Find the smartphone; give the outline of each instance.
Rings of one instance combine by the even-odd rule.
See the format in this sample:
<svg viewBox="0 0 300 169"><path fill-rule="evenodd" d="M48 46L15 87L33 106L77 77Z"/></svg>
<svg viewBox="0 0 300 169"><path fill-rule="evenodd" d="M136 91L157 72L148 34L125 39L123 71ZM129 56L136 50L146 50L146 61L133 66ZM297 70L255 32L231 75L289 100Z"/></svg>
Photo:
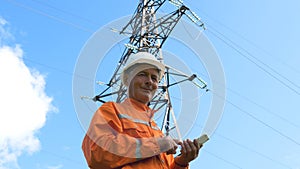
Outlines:
<svg viewBox="0 0 300 169"><path fill-rule="evenodd" d="M203 144L209 140L208 136L205 134L202 135L198 138L197 139L198 144L201 145Z"/></svg>

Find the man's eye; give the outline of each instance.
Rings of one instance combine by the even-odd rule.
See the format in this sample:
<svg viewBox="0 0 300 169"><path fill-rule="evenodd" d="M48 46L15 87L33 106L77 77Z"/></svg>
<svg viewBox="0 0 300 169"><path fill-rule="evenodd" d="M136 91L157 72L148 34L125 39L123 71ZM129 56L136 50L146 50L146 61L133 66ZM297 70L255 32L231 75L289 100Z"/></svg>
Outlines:
<svg viewBox="0 0 300 169"><path fill-rule="evenodd" d="M152 77L152 81L157 82L158 81L157 77Z"/></svg>

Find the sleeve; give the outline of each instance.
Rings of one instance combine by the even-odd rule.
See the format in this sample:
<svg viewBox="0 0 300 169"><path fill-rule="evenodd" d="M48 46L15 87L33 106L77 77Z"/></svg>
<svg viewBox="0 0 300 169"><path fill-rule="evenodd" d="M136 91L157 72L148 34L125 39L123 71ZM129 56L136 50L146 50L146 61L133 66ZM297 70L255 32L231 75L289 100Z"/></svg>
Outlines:
<svg viewBox="0 0 300 169"><path fill-rule="evenodd" d="M176 163L175 161L175 157L174 159L173 155L168 155L172 157L168 157L171 158L171 164L170 168L173 169L189 169L189 165L185 166L181 166L181 165Z"/></svg>
<svg viewBox="0 0 300 169"><path fill-rule="evenodd" d="M118 167L141 160L146 157L153 156L160 153L160 149L158 144L156 140L152 138L137 138L129 136L123 133L122 124L114 107L113 103L105 103L95 113L90 125L89 129L86 134L82 144L82 147L84 155L90 168L114 168Z"/></svg>

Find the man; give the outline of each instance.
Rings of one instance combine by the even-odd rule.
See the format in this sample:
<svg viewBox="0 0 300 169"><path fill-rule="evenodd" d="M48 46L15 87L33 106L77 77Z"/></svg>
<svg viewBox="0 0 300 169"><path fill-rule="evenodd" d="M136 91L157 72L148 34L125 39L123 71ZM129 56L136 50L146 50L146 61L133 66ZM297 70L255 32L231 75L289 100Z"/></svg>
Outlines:
<svg viewBox="0 0 300 169"><path fill-rule="evenodd" d="M105 103L95 112L88 131L83 141L82 148L88 164L91 169L187 169L190 161L194 160L197 156L201 147L196 140L192 141L188 140L181 142L164 135L153 120L154 111L147 106L153 97L158 87L158 84L164 74L165 66L161 63L152 55L146 52L138 52L140 53L130 55L121 75L122 82L127 88L127 92L128 98L122 103L109 102ZM176 152L178 144L181 146L181 155L174 158L173 156Z"/></svg>

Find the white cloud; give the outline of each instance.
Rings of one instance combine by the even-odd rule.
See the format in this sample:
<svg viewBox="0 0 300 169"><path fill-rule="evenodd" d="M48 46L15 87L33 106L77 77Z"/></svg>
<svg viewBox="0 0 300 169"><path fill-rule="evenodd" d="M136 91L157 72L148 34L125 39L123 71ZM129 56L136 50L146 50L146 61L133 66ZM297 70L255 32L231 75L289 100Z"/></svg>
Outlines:
<svg viewBox="0 0 300 169"><path fill-rule="evenodd" d="M3 18L0 16L0 26L2 27L7 24L7 21Z"/></svg>
<svg viewBox="0 0 300 169"><path fill-rule="evenodd" d="M45 125L46 117L47 113L54 109L51 105L52 99L45 94L45 77L38 72L39 71L29 69L24 63L22 58L23 56L23 51L19 45L12 47L3 45L3 39L0 39L0 75L1 79L0 86L0 94L1 92L0 101L1 104L0 109L0 169L8 169L19 168L17 161L20 156L24 153L32 153L38 151L40 148L40 142L36 135L39 129ZM5 35L11 35L5 30L4 26L8 23L0 16L0 36Z"/></svg>
<svg viewBox="0 0 300 169"><path fill-rule="evenodd" d="M0 16L0 46L2 46L5 41L9 41L14 39L12 35L9 31L8 27L8 23L5 19Z"/></svg>

